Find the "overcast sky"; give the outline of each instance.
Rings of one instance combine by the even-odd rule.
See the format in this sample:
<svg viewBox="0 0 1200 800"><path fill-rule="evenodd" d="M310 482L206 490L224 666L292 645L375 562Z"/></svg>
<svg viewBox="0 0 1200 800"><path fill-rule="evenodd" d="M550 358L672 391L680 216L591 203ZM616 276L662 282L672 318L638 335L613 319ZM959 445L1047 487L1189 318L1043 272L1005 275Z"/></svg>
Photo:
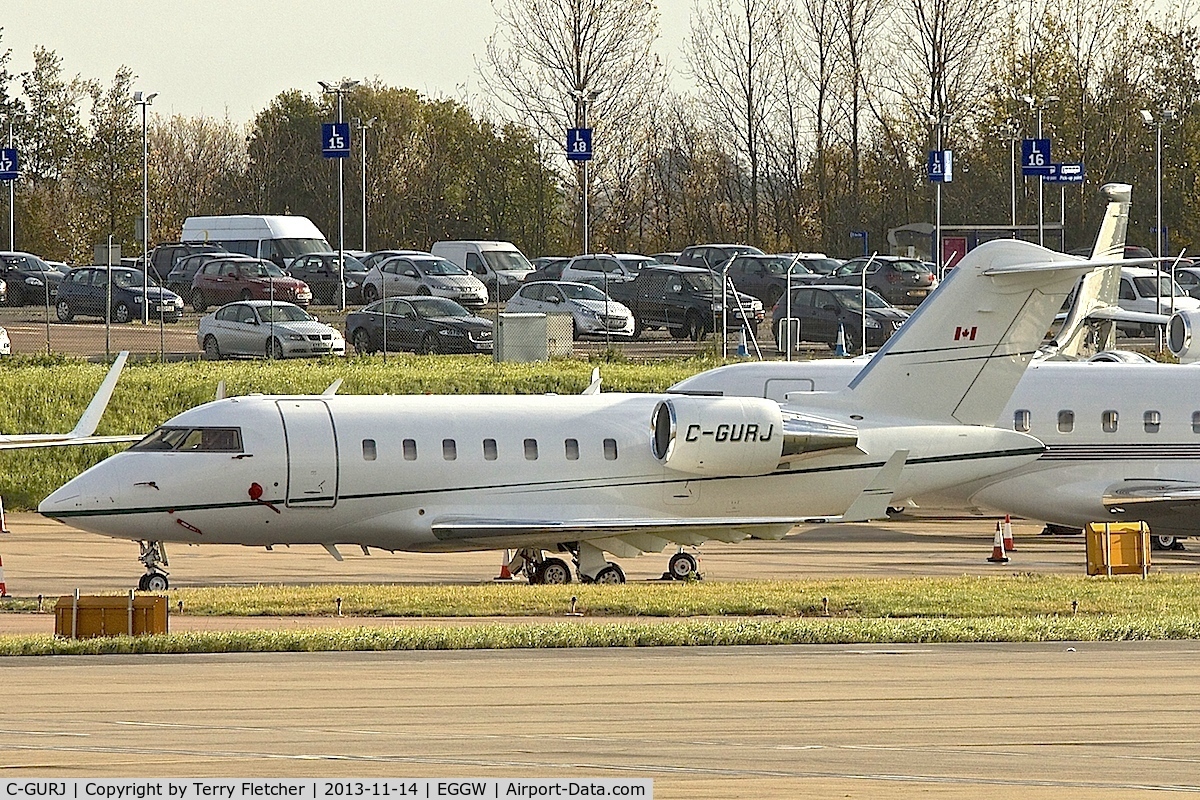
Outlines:
<svg viewBox="0 0 1200 800"><path fill-rule="evenodd" d="M64 72L109 84L120 65L128 65L136 75L135 88L159 93L151 112L170 114L225 116L246 123L278 93L291 88L317 92L319 80L378 78L387 85L413 88L428 95L467 99L480 93L476 64L496 23L488 0L193 0L4 0L0 21L0 50L12 50L11 71L18 73L31 68L33 47L41 45L61 56ZM660 56L677 71L681 62L680 42L687 34L691 0L660 0Z"/></svg>

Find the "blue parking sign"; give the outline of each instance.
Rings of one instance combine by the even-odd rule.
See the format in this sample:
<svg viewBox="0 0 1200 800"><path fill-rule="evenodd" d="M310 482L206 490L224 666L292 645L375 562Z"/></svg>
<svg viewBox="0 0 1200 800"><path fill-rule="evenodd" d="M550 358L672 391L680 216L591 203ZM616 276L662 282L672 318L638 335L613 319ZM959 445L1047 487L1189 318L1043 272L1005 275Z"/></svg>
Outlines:
<svg viewBox="0 0 1200 800"><path fill-rule="evenodd" d="M326 158L347 158L350 154L350 123L342 122L340 123L322 123L322 155Z"/></svg>
<svg viewBox="0 0 1200 800"><path fill-rule="evenodd" d="M592 128L573 128L567 130L567 143L566 150L568 159L576 161L592 160Z"/></svg>
<svg viewBox="0 0 1200 800"><path fill-rule="evenodd" d="M1037 139L1024 139L1022 143L1022 175L1027 176L1044 176L1049 174L1051 165L1051 144L1049 138L1041 138Z"/></svg>
<svg viewBox="0 0 1200 800"><path fill-rule="evenodd" d="M953 174L953 166L952 150L935 151L928 152L927 174L930 182L943 183L952 182Z"/></svg>
<svg viewBox="0 0 1200 800"><path fill-rule="evenodd" d="M16 149L0 149L0 181L9 181L16 180L18 176L19 166L18 154Z"/></svg>

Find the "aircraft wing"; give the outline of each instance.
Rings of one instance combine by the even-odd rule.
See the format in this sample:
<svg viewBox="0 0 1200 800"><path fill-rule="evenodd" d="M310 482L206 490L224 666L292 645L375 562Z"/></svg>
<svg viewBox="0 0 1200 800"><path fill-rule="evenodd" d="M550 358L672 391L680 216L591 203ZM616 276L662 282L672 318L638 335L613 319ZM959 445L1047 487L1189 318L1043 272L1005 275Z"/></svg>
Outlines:
<svg viewBox="0 0 1200 800"><path fill-rule="evenodd" d="M1127 479L1107 488L1101 500L1114 521L1146 521L1152 533L1183 535L1200 535L1200 484L1194 482L1157 479Z"/></svg>
<svg viewBox="0 0 1200 800"><path fill-rule="evenodd" d="M25 438L9 441L0 436L0 450L26 449L65 446L105 444L132 443L137 442L144 438L144 434L131 435L89 436L66 438L62 435L45 439L37 438Z"/></svg>
<svg viewBox="0 0 1200 800"><path fill-rule="evenodd" d="M1151 312L1142 312L1126 310L1116 306L1105 306L1088 311L1087 319L1108 320L1137 323L1166 325L1170 318L1170 314L1159 314ZM1165 298L1164 308L1169 308L1170 298Z"/></svg>
<svg viewBox="0 0 1200 800"><path fill-rule="evenodd" d="M619 557L630 557L650 552L661 552L670 545L697 545L710 540L737 542L749 538L779 540L802 519L796 518L647 518L554 520L538 519L491 519L480 517L448 517L433 521L432 530L437 539L448 544L469 544L492 548L551 547L563 542L586 541Z"/></svg>

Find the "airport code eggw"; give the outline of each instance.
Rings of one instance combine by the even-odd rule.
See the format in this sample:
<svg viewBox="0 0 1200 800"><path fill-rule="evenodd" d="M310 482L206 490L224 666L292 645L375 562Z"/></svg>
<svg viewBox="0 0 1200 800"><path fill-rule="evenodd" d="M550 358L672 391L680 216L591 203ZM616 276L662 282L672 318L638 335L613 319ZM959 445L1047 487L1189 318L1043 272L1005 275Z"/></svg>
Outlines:
<svg viewBox="0 0 1200 800"><path fill-rule="evenodd" d="M0 799L75 800L94 798L105 800L146 800L150 798L176 798L180 800L249 800L260 798L421 798L465 797L490 799L519 798L621 797L653 800L653 780L647 779L578 778L567 779L545 778L511 779L418 779L406 778L359 780L333 779L211 779L87 779L8 781L0 784Z"/></svg>

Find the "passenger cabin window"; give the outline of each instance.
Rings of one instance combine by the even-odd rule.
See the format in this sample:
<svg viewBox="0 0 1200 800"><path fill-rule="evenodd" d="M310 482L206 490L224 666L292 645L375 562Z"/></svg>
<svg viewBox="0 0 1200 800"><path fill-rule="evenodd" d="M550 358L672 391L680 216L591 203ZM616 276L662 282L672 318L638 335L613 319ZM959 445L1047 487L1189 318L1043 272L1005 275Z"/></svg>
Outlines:
<svg viewBox="0 0 1200 800"><path fill-rule="evenodd" d="M1195 411L1192 415L1192 430L1194 434L1200 434L1200 411Z"/></svg>
<svg viewBox="0 0 1200 800"><path fill-rule="evenodd" d="M1030 410L1019 409L1014 412L1013 429L1019 432L1028 432L1030 429Z"/></svg>
<svg viewBox="0 0 1200 800"><path fill-rule="evenodd" d="M579 448L578 441L572 437L565 440L565 455L568 460L579 460Z"/></svg>
<svg viewBox="0 0 1200 800"><path fill-rule="evenodd" d="M377 459L377 451L375 439L364 439L362 442L362 449L364 461L373 461Z"/></svg>
<svg viewBox="0 0 1200 800"><path fill-rule="evenodd" d="M1118 427L1118 412L1114 410L1107 410L1102 413L1102 430L1107 433L1117 432Z"/></svg>
<svg viewBox="0 0 1200 800"><path fill-rule="evenodd" d="M457 456L456 449L456 443L454 439L444 439L442 443L444 460L449 461L455 461Z"/></svg>
<svg viewBox="0 0 1200 800"><path fill-rule="evenodd" d="M538 456L538 447L536 439L524 439L524 452L526 460L537 460Z"/></svg>
<svg viewBox="0 0 1200 800"><path fill-rule="evenodd" d="M483 452L485 460L490 461L495 461L497 458L497 444L495 439L489 439L491 438L483 440Z"/></svg>
<svg viewBox="0 0 1200 800"><path fill-rule="evenodd" d="M414 439L403 439L402 446L403 458L408 461L415 461L417 458L417 446Z"/></svg>
<svg viewBox="0 0 1200 800"><path fill-rule="evenodd" d="M607 438L603 441L604 456L606 460L616 460L618 456L617 443L615 439Z"/></svg>
<svg viewBox="0 0 1200 800"><path fill-rule="evenodd" d="M1146 433L1159 433L1161 425L1161 415L1159 411L1155 410L1144 411L1143 418L1144 429Z"/></svg>
<svg viewBox="0 0 1200 800"><path fill-rule="evenodd" d="M154 451L220 452L240 453L243 449L239 428L217 428L213 427L191 428L160 427L129 449L135 450Z"/></svg>
<svg viewBox="0 0 1200 800"><path fill-rule="evenodd" d="M1057 428L1059 433L1072 433L1075 421L1075 413L1071 410L1059 410L1057 418Z"/></svg>

